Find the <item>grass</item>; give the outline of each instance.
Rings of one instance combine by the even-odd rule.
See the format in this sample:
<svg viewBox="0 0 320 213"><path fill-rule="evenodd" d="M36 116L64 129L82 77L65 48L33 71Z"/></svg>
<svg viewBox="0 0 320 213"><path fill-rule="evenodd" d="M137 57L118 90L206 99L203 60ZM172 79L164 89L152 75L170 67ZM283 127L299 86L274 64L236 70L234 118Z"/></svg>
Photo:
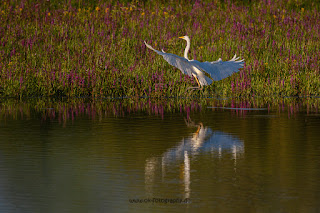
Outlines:
<svg viewBox="0 0 320 213"><path fill-rule="evenodd" d="M41 2L5 0L0 3L0 97L56 96L85 97L156 97L207 96L249 97L320 96L320 18L319 3L295 0L242 2L234 1L214 1L209 3L197 1L184 1L167 3L161 2L118 2L104 3L98 0L87 4L80 1L68 1L64 4L54 0ZM160 56L145 47L143 41L145 40L156 49L163 49L167 52L183 55L186 42L177 38L183 35L191 36L191 51L188 57L201 61L213 61L218 59L229 60L235 53L245 59L246 63L242 70L228 78L214 83L203 90L190 93L186 88L197 85L194 79L181 73L178 69L171 66Z"/></svg>

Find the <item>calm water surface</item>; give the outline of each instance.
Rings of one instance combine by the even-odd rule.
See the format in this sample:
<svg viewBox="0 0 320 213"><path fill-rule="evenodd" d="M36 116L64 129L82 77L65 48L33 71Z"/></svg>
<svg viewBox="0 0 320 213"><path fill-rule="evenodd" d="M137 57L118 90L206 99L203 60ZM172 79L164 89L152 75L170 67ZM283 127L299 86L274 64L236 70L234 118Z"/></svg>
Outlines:
<svg viewBox="0 0 320 213"><path fill-rule="evenodd" d="M92 106L83 105L82 113L72 109L64 111L59 108L29 108L25 111L25 106L15 106L17 111L3 107L0 122L0 212L320 212L320 114L302 109L292 114L292 109L285 106L282 111L277 109L253 110L238 110L230 108L220 108L194 107L190 111L179 110L168 112L164 110L153 111L143 110L121 114L116 107L112 113L100 110L95 116L87 112L95 110Z"/></svg>

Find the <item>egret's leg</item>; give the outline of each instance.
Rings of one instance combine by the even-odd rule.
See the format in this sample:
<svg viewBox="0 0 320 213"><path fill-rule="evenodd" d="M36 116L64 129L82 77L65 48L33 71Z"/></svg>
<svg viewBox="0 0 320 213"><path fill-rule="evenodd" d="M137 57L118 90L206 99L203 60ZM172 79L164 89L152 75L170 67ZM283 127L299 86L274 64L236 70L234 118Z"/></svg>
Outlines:
<svg viewBox="0 0 320 213"><path fill-rule="evenodd" d="M201 86L197 77L194 75L194 76L199 87L200 90Z"/></svg>
<svg viewBox="0 0 320 213"><path fill-rule="evenodd" d="M195 89L202 90L202 88L200 84L198 79L195 74L192 73L192 74L194 77L198 85L198 87L190 87L187 89Z"/></svg>

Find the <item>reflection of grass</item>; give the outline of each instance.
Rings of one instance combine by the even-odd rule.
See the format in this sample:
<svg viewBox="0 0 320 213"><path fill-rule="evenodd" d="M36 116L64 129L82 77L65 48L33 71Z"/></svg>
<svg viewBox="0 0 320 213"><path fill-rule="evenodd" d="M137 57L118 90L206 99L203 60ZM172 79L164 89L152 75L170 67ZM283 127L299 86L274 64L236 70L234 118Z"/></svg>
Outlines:
<svg viewBox="0 0 320 213"><path fill-rule="evenodd" d="M0 121L15 119L28 119L33 118L45 120L52 119L57 119L63 123L77 118L78 117L88 116L90 119L98 121L105 117L122 117L139 115L148 116L156 116L163 119L171 114L177 113L186 118L193 117L194 113L205 113L209 111L230 111L240 116L245 116L251 110L236 110L236 108L254 108L255 110L265 108L262 113L273 112L281 113L286 112L288 116L292 116L301 111L308 114L318 114L320 103L320 98L306 98L302 99L294 98L274 98L270 97L264 98L254 98L250 97L245 99L241 98L233 99L213 99L175 98L151 99L147 98L131 99L95 99L93 100L81 98L35 98L23 100L10 99L2 100L0 107Z"/></svg>
<svg viewBox="0 0 320 213"><path fill-rule="evenodd" d="M197 83L193 79L181 74L180 71L170 66L159 56L145 48L143 40L147 41L157 49L164 48L166 52L182 55L185 43L177 38L188 33L192 40L190 57L202 61L213 61L220 57L224 60L228 60L236 53L246 60L246 65L240 73L206 87L203 91L196 91L192 95L211 95L248 97L253 96L273 96L320 95L319 60L320 54L319 29L320 17L319 4L296 1L276 1L271 4L256 1L249 4L233 3L229 5L215 1L211 3L183 3L183 8L176 4L148 2L144 3L84 4L79 1L64 5L54 1L47 1L39 4L27 2L19 3L6 0L0 4L0 92L1 96L33 96L37 95L52 96L111 96L115 97L130 96L136 97L183 96L190 94L186 88Z"/></svg>

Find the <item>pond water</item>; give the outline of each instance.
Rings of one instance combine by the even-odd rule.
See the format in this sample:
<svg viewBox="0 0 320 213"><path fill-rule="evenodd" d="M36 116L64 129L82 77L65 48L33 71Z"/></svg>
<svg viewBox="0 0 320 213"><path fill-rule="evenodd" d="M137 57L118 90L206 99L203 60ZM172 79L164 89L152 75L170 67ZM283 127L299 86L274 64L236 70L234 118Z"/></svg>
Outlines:
<svg viewBox="0 0 320 213"><path fill-rule="evenodd" d="M178 103L174 100L161 102L147 100L139 101L106 100L94 101L73 100L61 101L34 100L22 102L10 100L1 104L0 113L0 212L320 212L320 206L320 116L317 105L309 102L292 101L281 101L275 104L246 102L237 102L221 100L208 101L186 100Z"/></svg>

